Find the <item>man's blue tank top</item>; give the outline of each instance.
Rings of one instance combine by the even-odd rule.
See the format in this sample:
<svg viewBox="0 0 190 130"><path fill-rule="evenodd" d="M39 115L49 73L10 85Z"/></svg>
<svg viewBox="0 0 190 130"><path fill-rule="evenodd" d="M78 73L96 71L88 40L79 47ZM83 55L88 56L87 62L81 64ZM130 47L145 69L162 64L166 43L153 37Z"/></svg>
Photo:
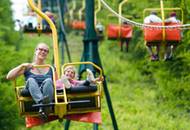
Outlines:
<svg viewBox="0 0 190 130"><path fill-rule="evenodd" d="M50 68L49 70L46 74L42 75L32 73L31 70L32 69L27 69L27 71L26 69L24 73L25 79L26 82L28 79L29 78L34 78L40 87L42 83L45 79L50 78L52 79L53 75L52 71Z"/></svg>

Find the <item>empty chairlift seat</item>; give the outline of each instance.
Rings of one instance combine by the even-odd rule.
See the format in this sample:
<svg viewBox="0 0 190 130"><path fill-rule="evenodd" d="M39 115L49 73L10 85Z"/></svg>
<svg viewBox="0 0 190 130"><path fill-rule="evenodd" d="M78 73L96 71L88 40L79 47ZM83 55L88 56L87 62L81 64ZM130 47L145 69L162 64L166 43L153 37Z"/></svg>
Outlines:
<svg viewBox="0 0 190 130"><path fill-rule="evenodd" d="M119 25L113 24L109 24L107 27L107 35L108 39L115 39L119 38Z"/></svg>
<svg viewBox="0 0 190 130"><path fill-rule="evenodd" d="M85 30L86 27L85 22L86 21L75 21L77 20L73 21L71 26L72 26L73 29L80 30Z"/></svg>

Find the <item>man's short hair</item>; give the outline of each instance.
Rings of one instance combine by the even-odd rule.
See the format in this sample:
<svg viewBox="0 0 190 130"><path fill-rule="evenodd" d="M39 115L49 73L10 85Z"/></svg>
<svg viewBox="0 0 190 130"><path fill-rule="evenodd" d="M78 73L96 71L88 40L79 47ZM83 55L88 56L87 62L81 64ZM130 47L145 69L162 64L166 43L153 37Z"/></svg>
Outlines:
<svg viewBox="0 0 190 130"><path fill-rule="evenodd" d="M170 17L176 17L176 12L171 12L170 15Z"/></svg>
<svg viewBox="0 0 190 130"><path fill-rule="evenodd" d="M151 11L151 13L149 14L157 15L157 12L155 11Z"/></svg>

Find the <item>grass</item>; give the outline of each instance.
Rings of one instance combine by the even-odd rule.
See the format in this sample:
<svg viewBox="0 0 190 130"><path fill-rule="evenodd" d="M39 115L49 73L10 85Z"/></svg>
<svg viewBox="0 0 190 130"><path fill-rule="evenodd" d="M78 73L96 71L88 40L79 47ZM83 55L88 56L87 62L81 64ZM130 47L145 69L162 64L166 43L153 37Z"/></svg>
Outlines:
<svg viewBox="0 0 190 130"><path fill-rule="evenodd" d="M104 46L101 48L103 63L109 84L108 84L111 95L116 116L119 128L119 129L124 130L128 129L131 130L188 130L189 128L188 119L189 121L189 114L185 111L176 107L171 104L162 102L158 104L157 93L159 87L157 81L151 81L149 75L142 75L141 70L137 68L142 68L130 61L131 54L130 53L134 52L129 52L129 54L123 53L119 52L118 46L112 46L109 42L105 42ZM148 64L153 67L160 65L156 63L150 63ZM114 61L110 56L114 57ZM138 60L134 58L133 55L134 60ZM158 81L161 82L163 81Z"/></svg>

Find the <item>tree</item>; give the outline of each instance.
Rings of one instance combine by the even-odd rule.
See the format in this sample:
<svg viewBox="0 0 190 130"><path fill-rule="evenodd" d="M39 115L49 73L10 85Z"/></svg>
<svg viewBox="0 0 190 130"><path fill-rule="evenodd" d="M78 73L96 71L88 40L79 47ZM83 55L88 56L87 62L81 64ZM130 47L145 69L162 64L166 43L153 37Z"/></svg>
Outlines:
<svg viewBox="0 0 190 130"><path fill-rule="evenodd" d="M0 107L0 122L1 130L7 130L11 129L14 130L19 123L18 116L18 110L14 108L16 108L16 102L14 94L13 87L11 87L11 83L6 80L5 79L6 73L7 75L8 70L13 63L10 57L12 56L14 57L15 55L14 46L12 46L15 42L15 33L13 30L13 24L11 10L10 6L11 4L9 0L1 0L0 5L0 60L2 64L1 63L0 70ZM8 44L11 47L7 47Z"/></svg>

